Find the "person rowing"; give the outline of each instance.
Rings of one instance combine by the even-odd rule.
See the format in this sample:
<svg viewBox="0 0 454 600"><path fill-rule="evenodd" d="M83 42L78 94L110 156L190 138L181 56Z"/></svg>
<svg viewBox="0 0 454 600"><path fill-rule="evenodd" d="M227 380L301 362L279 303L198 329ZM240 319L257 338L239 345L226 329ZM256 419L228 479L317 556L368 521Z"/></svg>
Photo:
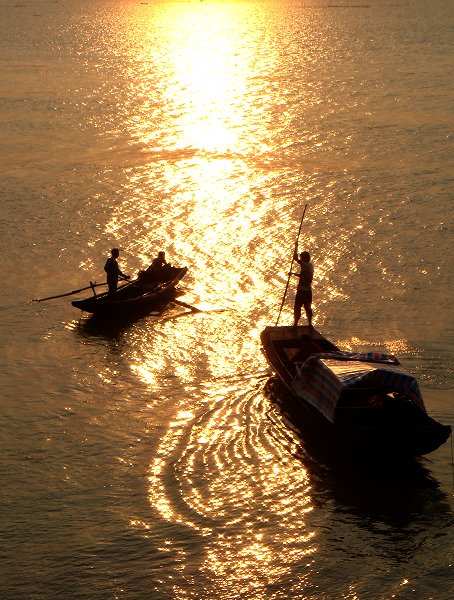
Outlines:
<svg viewBox="0 0 454 600"><path fill-rule="evenodd" d="M118 281L119 277L127 280L131 279L129 275L125 275L120 269L117 260L120 253L118 248L113 248L111 251L111 256L107 260L105 264L104 269L107 274L108 294L111 298L114 296L117 290Z"/></svg>

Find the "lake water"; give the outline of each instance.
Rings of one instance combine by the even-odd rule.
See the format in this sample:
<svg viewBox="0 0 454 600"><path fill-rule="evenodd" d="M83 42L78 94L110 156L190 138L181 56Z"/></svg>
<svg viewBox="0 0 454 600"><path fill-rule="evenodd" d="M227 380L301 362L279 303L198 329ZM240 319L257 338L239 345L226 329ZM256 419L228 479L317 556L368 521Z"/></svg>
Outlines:
<svg viewBox="0 0 454 600"><path fill-rule="evenodd" d="M452 207L454 139L454 4L451 0L294 1L0 0L0 223L4 287L0 303L1 393L0 597L4 600L88 599L92 600L273 599L448 599L454 596L453 454L451 442L407 468L338 469L314 457L265 392L270 373L260 351L259 332L277 320L299 222L307 204L299 248L310 250L314 264L314 322L318 330L344 348L393 351L417 377L430 415L454 426ZM72 296L38 304L29 301L104 281L103 264L113 246L121 247L120 268L134 276L162 248L172 263L189 266L182 299L207 311L188 315L180 306L116 327L96 327L69 304ZM292 322L293 281L280 323Z"/></svg>

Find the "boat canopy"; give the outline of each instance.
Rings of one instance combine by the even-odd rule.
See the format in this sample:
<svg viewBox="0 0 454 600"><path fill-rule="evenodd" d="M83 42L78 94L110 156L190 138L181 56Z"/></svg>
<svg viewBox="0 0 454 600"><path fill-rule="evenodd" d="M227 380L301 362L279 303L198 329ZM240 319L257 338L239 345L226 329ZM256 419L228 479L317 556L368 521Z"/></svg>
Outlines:
<svg viewBox="0 0 454 600"><path fill-rule="evenodd" d="M365 388L387 393L392 391L404 394L416 405L426 412L423 400L416 379L402 367L397 359L392 355L373 353L366 354L343 352L331 352L311 356L303 363L297 366L297 374L292 382L292 386L296 394L302 397L323 414L329 421L334 422L334 414L342 392L354 388Z"/></svg>

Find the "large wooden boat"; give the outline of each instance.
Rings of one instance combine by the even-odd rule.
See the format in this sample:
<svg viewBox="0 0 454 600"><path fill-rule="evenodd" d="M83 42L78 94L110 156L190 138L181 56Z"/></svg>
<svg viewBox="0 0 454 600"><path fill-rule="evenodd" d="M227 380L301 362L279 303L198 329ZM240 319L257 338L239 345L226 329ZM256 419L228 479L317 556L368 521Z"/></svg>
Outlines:
<svg viewBox="0 0 454 600"><path fill-rule="evenodd" d="M180 268L168 265L160 270L159 277L148 276L147 271L141 271L136 279L120 287L112 298L107 292L80 300L71 301L73 306L83 311L98 316L108 317L133 315L139 313L144 313L164 307L181 294L176 286L187 273L187 267Z"/></svg>
<svg viewBox="0 0 454 600"><path fill-rule="evenodd" d="M451 436L451 427L440 423L428 415L416 380L393 355L374 353L354 353L342 351L313 328L302 326L269 326L261 334L262 348L266 359L284 386L289 416L304 425L310 422L311 434L321 442L343 451L407 458L427 454L439 448Z"/></svg>

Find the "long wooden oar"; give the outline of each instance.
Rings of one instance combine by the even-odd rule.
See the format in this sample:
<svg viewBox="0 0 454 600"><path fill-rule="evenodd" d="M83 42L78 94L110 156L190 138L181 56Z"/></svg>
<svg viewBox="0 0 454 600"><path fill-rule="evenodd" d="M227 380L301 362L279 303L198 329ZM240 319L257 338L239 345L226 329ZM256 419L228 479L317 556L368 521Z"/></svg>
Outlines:
<svg viewBox="0 0 454 600"><path fill-rule="evenodd" d="M86 287L85 287L65 293L52 296L43 298L34 299L31 301L36 302L41 302L49 300L63 297L76 294L86 290L91 289L94 287L104 286L108 284L106 283L101 283L97 284L92 284Z"/></svg>
<svg viewBox="0 0 454 600"><path fill-rule="evenodd" d="M289 273L282 302L280 308L278 316L276 323L276 327L278 325L281 314L285 301L286 297L291 276L291 273L293 265L295 252L295 248L297 248L298 243L307 207L307 204L306 204L303 212L299 227L298 233L293 251L292 256Z"/></svg>
<svg viewBox="0 0 454 600"><path fill-rule="evenodd" d="M90 283L90 285L73 291L52 296L44 298L32 299L33 302L41 302L53 299L59 298L76 294L86 290L92 289L94 292L93 288L108 285L107 282L96 284ZM132 284L134 282L121 278L119 279L122 281L127 281L127 283L118 287L117 291L128 285Z"/></svg>
<svg viewBox="0 0 454 600"><path fill-rule="evenodd" d="M182 306L189 309L193 312L205 312L196 307L182 301L174 299L173 302L173 303L177 305Z"/></svg>
<svg viewBox="0 0 454 600"><path fill-rule="evenodd" d="M224 312L230 309L222 308L216 308L204 310L184 302L183 301L174 299L172 302L177 305L187 308L193 313L202 313L206 314L216 312L216 313L223 312ZM190 313L185 313L188 314Z"/></svg>

